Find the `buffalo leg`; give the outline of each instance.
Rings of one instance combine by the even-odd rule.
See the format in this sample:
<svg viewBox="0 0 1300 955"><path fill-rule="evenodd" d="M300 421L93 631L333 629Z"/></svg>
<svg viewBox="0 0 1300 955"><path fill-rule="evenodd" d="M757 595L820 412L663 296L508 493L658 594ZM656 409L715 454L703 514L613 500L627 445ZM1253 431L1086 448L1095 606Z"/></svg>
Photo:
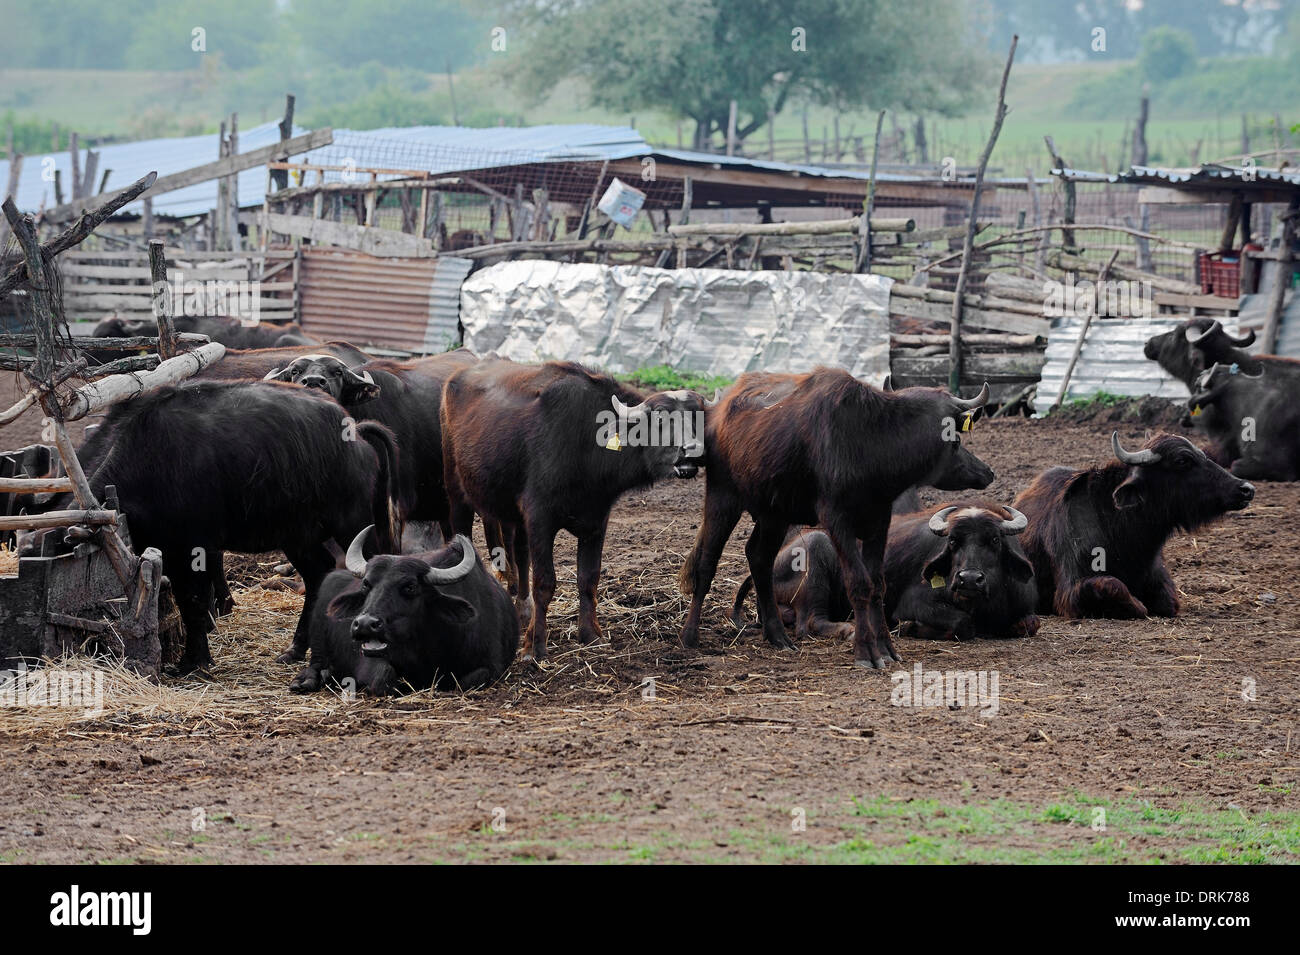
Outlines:
<svg viewBox="0 0 1300 955"><path fill-rule="evenodd" d="M526 527L532 575L532 593L533 609L531 622L526 631L523 643L523 660L544 660L547 652L547 614L555 589L556 581L553 556L555 529L534 523L526 523Z"/></svg>
<svg viewBox="0 0 1300 955"><path fill-rule="evenodd" d="M606 526L602 524L598 529L579 536L577 551L577 580L579 595L579 639L584 645L600 641L604 638L596 616L597 596Z"/></svg>
<svg viewBox="0 0 1300 955"><path fill-rule="evenodd" d="M297 662L305 659L309 644L308 624L322 580L335 565L334 559L327 548L318 545L285 552L302 577L305 589L304 605L297 624L291 646L277 657L277 662L284 663Z"/></svg>
<svg viewBox="0 0 1300 955"><path fill-rule="evenodd" d="M754 586L760 621L766 640L775 647L793 650L796 646L786 633L780 612L775 599L772 576L774 563L783 543L788 526L783 520L769 517L761 517L756 520L755 527L746 544L746 554Z"/></svg>
<svg viewBox="0 0 1300 955"><path fill-rule="evenodd" d="M854 644L855 664L882 669L887 667L886 658L882 654L878 637L883 627L876 629L873 610L879 598L872 573L864 562L862 549L855 534L839 516L828 512L819 516L821 522L836 548L849 600L854 612Z"/></svg>
<svg viewBox="0 0 1300 955"><path fill-rule="evenodd" d="M693 600L679 637L683 646L692 647L698 645L698 634L703 602L713 582L722 552L743 511L738 501L732 495L706 491L705 512L694 548L682 569L679 578L683 591L691 594Z"/></svg>
<svg viewBox="0 0 1300 955"><path fill-rule="evenodd" d="M1145 618L1148 614L1146 606L1133 595L1125 584L1117 578L1106 574L1087 578L1061 587L1058 591L1055 610L1059 615L1069 618L1092 617L1127 619Z"/></svg>
<svg viewBox="0 0 1300 955"><path fill-rule="evenodd" d="M178 567L168 568L167 574L171 582L173 595L182 618L186 636L185 651L177 666L181 673L212 666L212 661L207 635L213 627L211 614L212 596L212 578L207 571L194 571L187 560L183 560Z"/></svg>
<svg viewBox="0 0 1300 955"><path fill-rule="evenodd" d="M954 639L963 640L977 636L973 623L969 615L953 605L942 603L914 587L909 587L901 597L894 612L895 617L901 621L912 621L920 627L925 627L943 636L951 635Z"/></svg>
<svg viewBox="0 0 1300 955"><path fill-rule="evenodd" d="M1168 618L1177 617L1179 606L1175 585L1166 569L1159 564L1143 583L1142 594L1142 601L1150 615Z"/></svg>
<svg viewBox="0 0 1300 955"><path fill-rule="evenodd" d="M228 616L234 609L234 601L224 567L224 552L216 552L212 574L212 584L215 608L215 615L219 617Z"/></svg>
<svg viewBox="0 0 1300 955"><path fill-rule="evenodd" d="M861 541L861 552L864 564L871 576L873 588L873 598L871 606L871 624L885 655L897 662L903 661L892 641L891 631L888 625L885 609L886 582L884 572L884 555L889 523L888 518L870 531L867 537Z"/></svg>

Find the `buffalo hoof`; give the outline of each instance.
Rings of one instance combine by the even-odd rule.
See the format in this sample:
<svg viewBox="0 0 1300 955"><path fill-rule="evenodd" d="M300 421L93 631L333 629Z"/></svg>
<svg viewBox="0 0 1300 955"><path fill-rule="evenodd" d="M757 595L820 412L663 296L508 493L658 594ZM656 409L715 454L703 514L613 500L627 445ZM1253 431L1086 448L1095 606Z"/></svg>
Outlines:
<svg viewBox="0 0 1300 955"><path fill-rule="evenodd" d="M299 662L304 660L306 656L306 650L291 646L276 657L276 662L281 664Z"/></svg>
<svg viewBox="0 0 1300 955"><path fill-rule="evenodd" d="M878 660L866 659L854 659L854 666L869 669L876 669L883 670L888 669L888 665L884 658Z"/></svg>
<svg viewBox="0 0 1300 955"><path fill-rule="evenodd" d="M772 627L764 626L764 636L768 643L778 649L786 649L791 650L798 649L796 645L788 635L783 626L778 626Z"/></svg>
<svg viewBox="0 0 1300 955"><path fill-rule="evenodd" d="M319 689L321 684L321 678L319 672L309 666L302 669L291 681L288 688L291 693L306 693L313 692Z"/></svg>
<svg viewBox="0 0 1300 955"><path fill-rule="evenodd" d="M684 628L679 635L679 641L684 648L693 648L697 647L699 642L698 629L692 628Z"/></svg>
<svg viewBox="0 0 1300 955"><path fill-rule="evenodd" d="M210 654L205 654L201 656L191 656L187 654L175 665L175 673L180 674L205 673L213 667L213 660Z"/></svg>

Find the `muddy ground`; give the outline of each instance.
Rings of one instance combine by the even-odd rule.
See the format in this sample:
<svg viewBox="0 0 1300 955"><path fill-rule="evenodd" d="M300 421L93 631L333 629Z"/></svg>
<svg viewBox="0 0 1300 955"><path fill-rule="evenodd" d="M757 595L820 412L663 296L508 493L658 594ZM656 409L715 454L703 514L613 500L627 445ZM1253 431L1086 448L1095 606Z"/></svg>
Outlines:
<svg viewBox="0 0 1300 955"><path fill-rule="evenodd" d="M517 663L502 683L486 691L354 703L325 692L303 700L283 692L295 669L272 662L293 627L296 596L243 591L244 607L221 625L212 680L171 680L155 695L110 691L103 714L78 720L4 717L0 737L0 862L618 861L1300 861L1300 818L1295 790L1300 768L1300 586L1296 579L1300 485L1261 484L1254 505L1193 536L1175 537L1166 553L1185 606L1179 620L1070 622L1048 617L1034 639L955 643L901 640L902 670L982 670L998 674L998 709L891 706L891 676L854 667L847 643L807 640L795 653L767 648L753 626L737 632L725 614L743 569L744 522L729 545L695 652L674 642L685 604L675 591L675 574L694 537L704 488L703 478L628 495L616 509L607 544L600 610L608 645L576 645L573 540L561 536L552 659L542 668ZM1084 465L1108 459L1110 422L1019 420L983 422L967 440L999 473L988 496L1006 502L1048 464ZM1141 442L1142 424L1119 425L1128 445Z"/></svg>

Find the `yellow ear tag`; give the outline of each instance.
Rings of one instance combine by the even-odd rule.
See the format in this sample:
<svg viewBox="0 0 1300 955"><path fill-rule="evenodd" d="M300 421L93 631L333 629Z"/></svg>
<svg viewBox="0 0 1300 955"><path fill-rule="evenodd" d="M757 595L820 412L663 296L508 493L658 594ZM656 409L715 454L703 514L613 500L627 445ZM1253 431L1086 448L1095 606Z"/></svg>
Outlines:
<svg viewBox="0 0 1300 955"><path fill-rule="evenodd" d="M945 579L942 575L936 574L930 579L930 582L932 589L940 589L945 587L946 583Z"/></svg>
<svg viewBox="0 0 1300 955"><path fill-rule="evenodd" d="M1191 414L1192 417L1196 417L1202 414L1202 410L1199 404L1192 409Z"/></svg>
<svg viewBox="0 0 1300 955"><path fill-rule="evenodd" d="M622 446L617 432L615 432L605 446L607 450L617 451L621 450Z"/></svg>
<svg viewBox="0 0 1300 955"><path fill-rule="evenodd" d="M964 432L969 432L972 430L975 411L972 410L965 413L964 419L961 430Z"/></svg>

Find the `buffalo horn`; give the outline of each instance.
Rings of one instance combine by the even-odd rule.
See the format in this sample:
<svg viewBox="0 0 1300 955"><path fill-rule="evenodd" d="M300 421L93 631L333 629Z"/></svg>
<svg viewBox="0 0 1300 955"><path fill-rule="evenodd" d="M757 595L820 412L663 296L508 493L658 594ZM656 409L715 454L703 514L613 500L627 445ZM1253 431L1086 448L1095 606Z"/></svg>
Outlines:
<svg viewBox="0 0 1300 955"><path fill-rule="evenodd" d="M946 536L948 530L947 523L947 519L950 514L958 509L958 506L948 506L933 514L928 523L929 529L935 534L939 536Z"/></svg>
<svg viewBox="0 0 1300 955"><path fill-rule="evenodd" d="M355 536L346 553L345 560L345 568L358 578L364 576L367 563L363 553L364 542L375 526L370 524Z"/></svg>
<svg viewBox="0 0 1300 955"><path fill-rule="evenodd" d="M1012 515L1011 519L1002 521L1001 526L1001 532L1004 536L1017 535L1023 532L1027 527L1028 521L1026 515L1014 508L1008 505L1004 505L1005 509Z"/></svg>
<svg viewBox="0 0 1300 955"><path fill-rule="evenodd" d="M1161 460L1160 454L1154 450L1148 449L1137 452L1128 452L1121 446L1117 431L1113 431L1112 436L1112 446L1116 458L1123 463L1129 465L1147 465L1156 463Z"/></svg>
<svg viewBox="0 0 1300 955"><path fill-rule="evenodd" d="M462 548L462 559L456 566L448 568L441 568L430 566L424 576L424 582L433 585L450 584L463 579L471 572L477 560L477 555L470 540L463 535L457 535L454 540Z"/></svg>
<svg viewBox="0 0 1300 955"><path fill-rule="evenodd" d="M963 399L954 396L952 399L959 409L970 410L982 407L986 404L990 396L990 389L988 383L984 382L981 391L974 398L968 399Z"/></svg>

